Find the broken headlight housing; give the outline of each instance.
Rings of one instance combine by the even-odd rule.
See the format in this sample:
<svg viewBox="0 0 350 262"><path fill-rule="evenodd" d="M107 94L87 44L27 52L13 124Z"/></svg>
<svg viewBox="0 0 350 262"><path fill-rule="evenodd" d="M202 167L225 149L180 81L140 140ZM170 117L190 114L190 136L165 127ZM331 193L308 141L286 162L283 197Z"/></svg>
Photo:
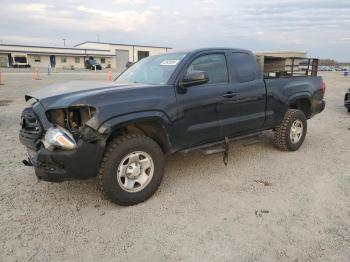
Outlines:
<svg viewBox="0 0 350 262"><path fill-rule="evenodd" d="M64 108L52 109L46 112L47 119L53 124L53 127L49 128L46 133L42 141L46 149L52 150L55 148L60 148L64 149L69 150L75 149L77 146L76 141L82 138L83 133L86 128L86 124L90 119L94 117L96 110L94 107L88 106L71 106L73 107Z"/></svg>
<svg viewBox="0 0 350 262"><path fill-rule="evenodd" d="M70 106L72 107L57 109L53 109L46 112L47 117L50 122L67 130L76 138L80 134L81 130L89 120L95 116L96 110L94 107L88 106Z"/></svg>
<svg viewBox="0 0 350 262"><path fill-rule="evenodd" d="M52 150L56 148L61 148L69 150L75 149L77 145L73 137L69 132L69 131L59 126L53 126L55 127L50 127L46 132L46 133L42 142L45 148L49 150Z"/></svg>

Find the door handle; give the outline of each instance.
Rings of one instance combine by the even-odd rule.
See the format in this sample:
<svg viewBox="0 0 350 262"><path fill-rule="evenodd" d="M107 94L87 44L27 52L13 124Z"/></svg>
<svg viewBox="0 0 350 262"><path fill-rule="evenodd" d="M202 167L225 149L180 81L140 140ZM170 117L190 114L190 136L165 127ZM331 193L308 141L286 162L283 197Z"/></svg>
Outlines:
<svg viewBox="0 0 350 262"><path fill-rule="evenodd" d="M231 92L228 92L222 95L222 97L227 98L232 98L236 96L237 94L233 92L229 91Z"/></svg>

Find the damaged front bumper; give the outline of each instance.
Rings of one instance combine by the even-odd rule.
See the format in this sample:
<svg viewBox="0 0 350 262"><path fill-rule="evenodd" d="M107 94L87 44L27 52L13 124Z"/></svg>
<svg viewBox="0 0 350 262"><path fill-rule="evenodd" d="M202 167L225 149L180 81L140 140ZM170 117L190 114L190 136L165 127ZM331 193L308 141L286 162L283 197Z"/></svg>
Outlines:
<svg viewBox="0 0 350 262"><path fill-rule="evenodd" d="M104 146L101 142L97 143L91 143L79 140L77 148L73 150L65 150L61 149L52 151L48 150L43 147L36 151L29 148L28 149L29 162L34 166L35 172L38 178L42 180L54 182L59 182L67 180L84 179L96 176L103 156Z"/></svg>
<svg viewBox="0 0 350 262"><path fill-rule="evenodd" d="M98 173L99 167L103 156L105 145L105 138L94 130L88 127L83 128L80 137L76 140L77 146L72 150L68 150L57 148L52 150L46 149L41 141L45 130L51 127L51 123L47 121L44 110L40 103L36 103L33 107L26 108L23 112L21 118L21 129L19 135L20 142L27 147L28 155L28 160L22 161L26 165L32 165L38 178L42 180L54 182L59 182L67 180L83 179L93 177Z"/></svg>

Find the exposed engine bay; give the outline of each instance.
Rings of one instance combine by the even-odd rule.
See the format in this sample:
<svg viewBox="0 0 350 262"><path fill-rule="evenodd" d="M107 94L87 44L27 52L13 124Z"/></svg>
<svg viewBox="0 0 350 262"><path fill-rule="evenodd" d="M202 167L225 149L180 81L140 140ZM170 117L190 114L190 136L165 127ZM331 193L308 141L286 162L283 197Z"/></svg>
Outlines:
<svg viewBox="0 0 350 262"><path fill-rule="evenodd" d="M77 107L71 107L63 109L53 109L46 112L47 117L50 122L57 125L69 130L72 134L74 136L80 133L83 127L85 127L86 122L90 120L94 116L96 112L96 108L89 106L81 106Z"/></svg>

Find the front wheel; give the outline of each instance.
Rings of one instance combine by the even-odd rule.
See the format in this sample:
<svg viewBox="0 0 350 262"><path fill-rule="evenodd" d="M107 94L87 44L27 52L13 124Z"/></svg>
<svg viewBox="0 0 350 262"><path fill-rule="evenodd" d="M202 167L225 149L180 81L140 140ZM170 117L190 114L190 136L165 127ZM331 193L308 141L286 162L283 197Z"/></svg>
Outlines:
<svg viewBox="0 0 350 262"><path fill-rule="evenodd" d="M285 151L295 151L299 149L303 142L305 138L307 130L307 120L305 114L301 110L293 109L289 109L286 113L279 127L275 129L274 139L274 143L276 146L278 148Z"/></svg>
<svg viewBox="0 0 350 262"><path fill-rule="evenodd" d="M164 171L164 156L162 151L158 144L150 138L143 135L127 135L114 139L108 146L100 169L99 176L103 190L107 197L117 204L127 206L137 204L144 201L153 195L161 183Z"/></svg>

